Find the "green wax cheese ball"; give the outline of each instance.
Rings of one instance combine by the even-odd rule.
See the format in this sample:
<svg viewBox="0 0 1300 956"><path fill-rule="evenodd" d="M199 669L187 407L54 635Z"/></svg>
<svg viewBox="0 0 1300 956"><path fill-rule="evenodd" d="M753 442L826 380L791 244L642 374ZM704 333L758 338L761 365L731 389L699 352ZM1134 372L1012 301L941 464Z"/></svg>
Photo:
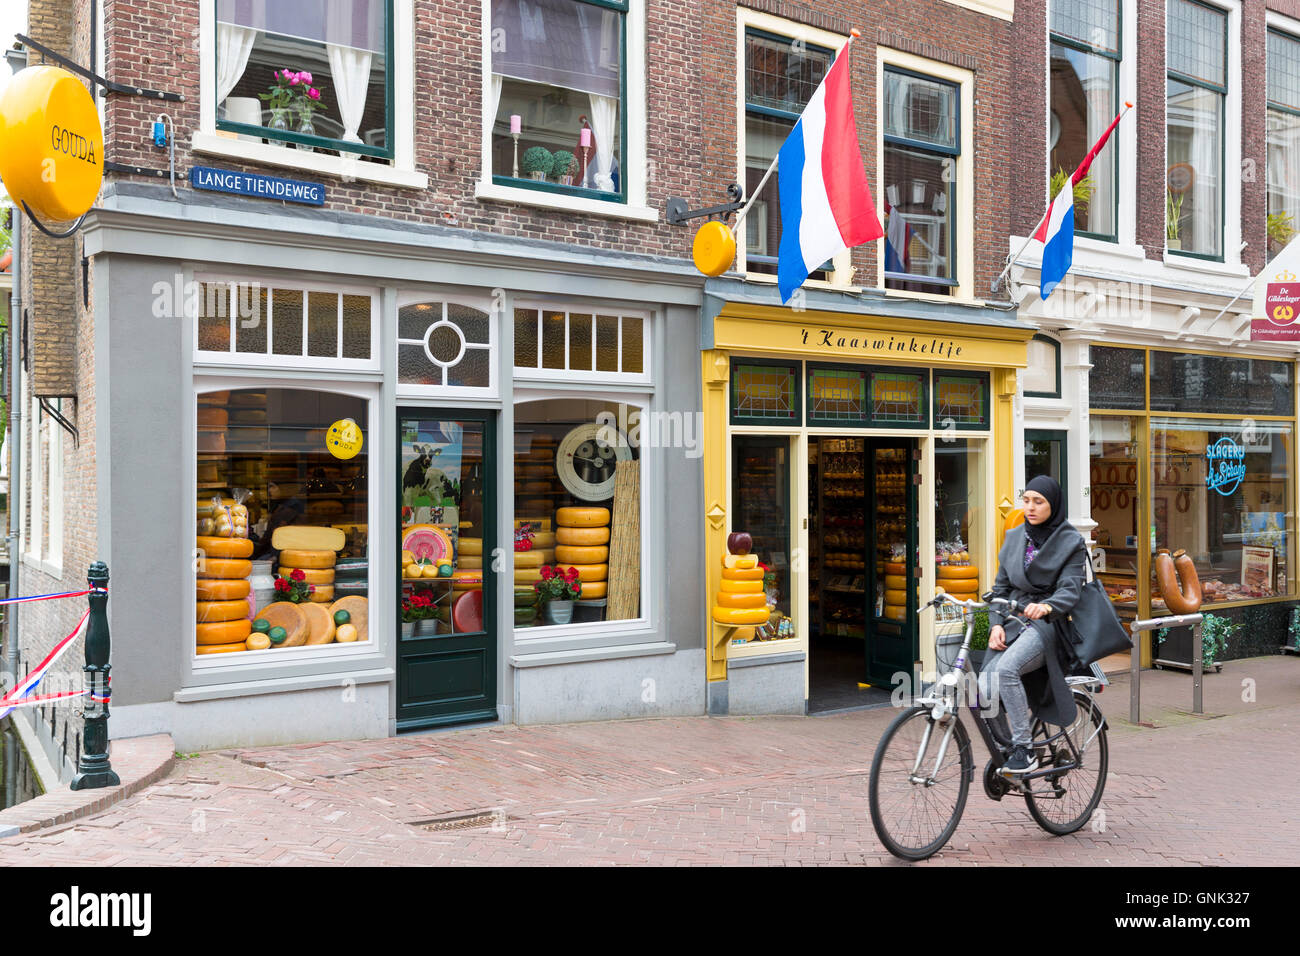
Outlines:
<svg viewBox="0 0 1300 956"><path fill-rule="evenodd" d="M260 633L268 633L271 628L269 622L264 619L258 618L252 622L252 631Z"/></svg>
<svg viewBox="0 0 1300 956"><path fill-rule="evenodd" d="M270 629L268 633L268 637L273 644L281 644L287 637L287 632L284 627L277 626Z"/></svg>
<svg viewBox="0 0 1300 956"><path fill-rule="evenodd" d="M350 612L344 608L334 613L333 618L336 627L350 622Z"/></svg>
<svg viewBox="0 0 1300 956"><path fill-rule="evenodd" d="M439 565L438 572L439 577L451 577L453 573L453 567L449 564Z"/></svg>

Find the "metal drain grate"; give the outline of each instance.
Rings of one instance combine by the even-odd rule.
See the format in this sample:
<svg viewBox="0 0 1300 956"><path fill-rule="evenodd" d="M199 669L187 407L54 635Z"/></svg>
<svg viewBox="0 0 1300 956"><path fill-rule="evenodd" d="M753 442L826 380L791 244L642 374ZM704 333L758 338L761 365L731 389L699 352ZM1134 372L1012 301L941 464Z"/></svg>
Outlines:
<svg viewBox="0 0 1300 956"><path fill-rule="evenodd" d="M503 811L489 811L463 815L441 818L433 820L418 821L413 824L427 831L438 832L452 830L469 829L503 824L507 819Z"/></svg>

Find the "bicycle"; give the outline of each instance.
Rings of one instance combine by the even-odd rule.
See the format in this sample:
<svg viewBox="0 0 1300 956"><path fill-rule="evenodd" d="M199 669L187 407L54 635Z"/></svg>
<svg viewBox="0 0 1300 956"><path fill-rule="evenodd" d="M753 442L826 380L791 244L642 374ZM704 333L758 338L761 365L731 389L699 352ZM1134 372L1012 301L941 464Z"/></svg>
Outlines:
<svg viewBox="0 0 1300 956"><path fill-rule="evenodd" d="M1018 614L1018 603L985 595L985 603L971 599L960 601L942 592L920 610L948 603L962 607L966 634L950 670L890 724L876 748L870 772L869 801L873 828L891 854L913 862L931 857L950 840L960 821L974 774L971 741L960 718L959 692L974 631L974 612L996 605ZM977 692L971 705L976 724L992 757L983 770L984 791L995 802L1010 794L1024 797L1030 817L1043 829L1055 835L1067 835L1085 826L1102 798L1108 766L1107 722L1093 696L1096 676L1066 676L1077 710L1071 726L1054 729L1035 717L1031 745L1038 757L1039 769L1020 775L1001 772L1012 748L1008 724L1000 713L985 715Z"/></svg>

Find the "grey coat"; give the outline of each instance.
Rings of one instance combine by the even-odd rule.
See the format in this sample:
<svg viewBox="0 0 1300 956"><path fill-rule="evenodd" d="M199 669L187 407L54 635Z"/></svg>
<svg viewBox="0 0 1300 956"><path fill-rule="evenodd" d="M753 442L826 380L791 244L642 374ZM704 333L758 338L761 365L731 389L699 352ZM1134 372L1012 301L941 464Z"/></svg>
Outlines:
<svg viewBox="0 0 1300 956"><path fill-rule="evenodd" d="M1069 668L1070 629L1067 617L1077 604L1086 581L1086 546L1081 535L1067 521L1051 534L1027 569L1024 565L1026 532L1023 524L1008 532L998 556L999 568L992 591L994 597L1016 600L1022 606L1027 603L1048 603L1054 611L1046 618L1034 623L1047 634L1046 667L1024 675L1023 681L1030 709L1037 718L1057 726L1067 726L1075 720L1076 710L1065 676ZM989 608L989 626L1003 625L1003 615L993 608Z"/></svg>

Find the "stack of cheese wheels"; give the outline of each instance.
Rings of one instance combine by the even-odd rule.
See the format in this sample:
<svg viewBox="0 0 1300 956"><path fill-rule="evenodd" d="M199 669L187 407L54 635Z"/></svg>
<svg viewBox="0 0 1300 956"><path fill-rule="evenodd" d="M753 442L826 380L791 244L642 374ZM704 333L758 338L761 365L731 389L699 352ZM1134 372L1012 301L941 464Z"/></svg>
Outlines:
<svg viewBox="0 0 1300 956"><path fill-rule="evenodd" d="M936 585L959 600L966 600L978 597L979 592L978 579L978 567L974 565L938 565Z"/></svg>
<svg viewBox="0 0 1300 956"><path fill-rule="evenodd" d="M453 590L458 591L481 589L482 584L483 554L483 539L474 537L468 537L461 535L457 543L455 567L453 574Z"/></svg>
<svg viewBox="0 0 1300 956"><path fill-rule="evenodd" d="M561 507L556 511L555 552L556 565L566 569L572 567L577 569L581 587L580 600L593 600L607 597L609 527L611 516L609 509L602 507ZM516 582L520 584L517 571Z"/></svg>
<svg viewBox="0 0 1300 956"><path fill-rule="evenodd" d="M345 546L345 534L337 528L292 525L277 528L272 536L272 547L280 552L278 575L290 580L294 570L301 570L305 577L305 583L314 587L308 600L315 603L332 603L334 599L334 570L338 551Z"/></svg>
<svg viewBox="0 0 1300 956"><path fill-rule="evenodd" d="M764 570L759 566L758 555L728 553L723 556L720 586L712 611L712 619L717 623L727 625L759 625L768 623L770 615L763 587Z"/></svg>
<svg viewBox="0 0 1300 956"><path fill-rule="evenodd" d="M242 651L246 650L245 642L251 631L249 596L251 592L250 576L252 567L253 542L246 538L198 536L195 541L198 553L196 591L196 636L197 654L209 654Z"/></svg>
<svg viewBox="0 0 1300 956"><path fill-rule="evenodd" d="M902 562L889 561L884 563L885 585L884 617L896 621L906 621L908 601L906 587L906 565Z"/></svg>

